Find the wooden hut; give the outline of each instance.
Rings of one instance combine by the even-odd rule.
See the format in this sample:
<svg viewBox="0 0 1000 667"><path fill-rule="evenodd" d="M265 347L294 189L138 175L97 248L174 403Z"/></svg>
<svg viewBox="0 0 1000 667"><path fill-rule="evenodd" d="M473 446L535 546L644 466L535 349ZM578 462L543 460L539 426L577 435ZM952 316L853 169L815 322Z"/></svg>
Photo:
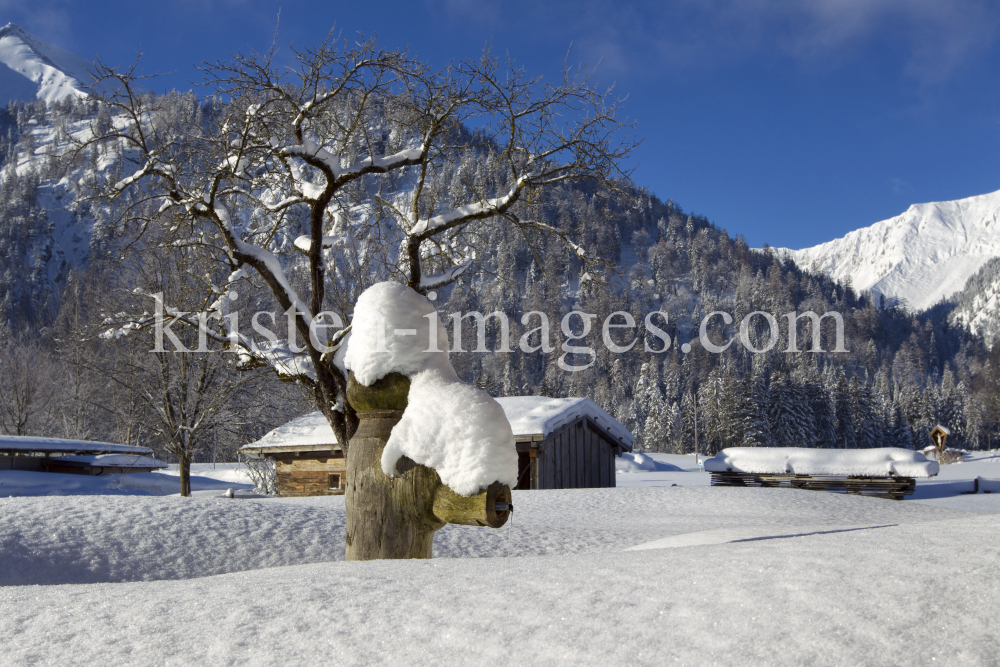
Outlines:
<svg viewBox="0 0 1000 667"><path fill-rule="evenodd" d="M90 441L18 436L0 436L0 470L10 470L95 475L136 472L146 472L166 468L167 464L152 457L153 452L149 448Z"/></svg>
<svg viewBox="0 0 1000 667"><path fill-rule="evenodd" d="M525 396L498 398L512 427L518 452L518 482L515 488L520 490L612 487L616 486L615 458L625 451L632 452L634 436L622 425L591 400L586 398L555 398Z"/></svg>
<svg viewBox="0 0 1000 667"><path fill-rule="evenodd" d="M560 398L530 397L497 398L505 412L514 432L519 464L517 489L547 489L615 487L615 457L632 450L634 439L631 433L592 401L585 398ZM240 451L245 454L273 459L276 464L277 496L339 495L344 493L346 460L325 417L318 411L294 420L272 431L256 442L242 447Z"/></svg>
<svg viewBox="0 0 1000 667"><path fill-rule="evenodd" d="M317 411L298 418L273 430L257 441L241 448L240 453L274 460L276 465L277 495L282 497L299 496L341 495L345 492L346 460L332 429L321 412Z"/></svg>

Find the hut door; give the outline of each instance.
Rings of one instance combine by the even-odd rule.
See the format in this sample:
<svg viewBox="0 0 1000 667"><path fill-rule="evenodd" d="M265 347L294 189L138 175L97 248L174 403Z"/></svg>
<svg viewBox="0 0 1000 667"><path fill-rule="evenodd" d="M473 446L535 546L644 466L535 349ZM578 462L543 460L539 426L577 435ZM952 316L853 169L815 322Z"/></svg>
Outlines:
<svg viewBox="0 0 1000 667"><path fill-rule="evenodd" d="M518 490L526 490L532 488L531 484L533 475L531 470L533 457L531 457L529 451L522 451L518 453L518 478L516 486L514 488Z"/></svg>

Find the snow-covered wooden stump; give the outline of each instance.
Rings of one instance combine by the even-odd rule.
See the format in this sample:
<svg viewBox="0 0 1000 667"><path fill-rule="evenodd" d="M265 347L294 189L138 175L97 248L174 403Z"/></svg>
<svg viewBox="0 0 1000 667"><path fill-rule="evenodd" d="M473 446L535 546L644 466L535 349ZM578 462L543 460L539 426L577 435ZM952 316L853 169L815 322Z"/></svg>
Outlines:
<svg viewBox="0 0 1000 667"><path fill-rule="evenodd" d="M393 428L400 420L407 405L410 382L403 374L391 373L368 386L360 384L351 372L349 377L347 397L360 419L359 427L351 439L347 459L346 510L346 560L431 558L434 532L449 523L498 528L507 522L511 497L509 486L495 483L485 490L467 497L457 494L444 484L435 470L404 457L396 466L397 476L391 477L383 472L381 464L382 454Z"/></svg>

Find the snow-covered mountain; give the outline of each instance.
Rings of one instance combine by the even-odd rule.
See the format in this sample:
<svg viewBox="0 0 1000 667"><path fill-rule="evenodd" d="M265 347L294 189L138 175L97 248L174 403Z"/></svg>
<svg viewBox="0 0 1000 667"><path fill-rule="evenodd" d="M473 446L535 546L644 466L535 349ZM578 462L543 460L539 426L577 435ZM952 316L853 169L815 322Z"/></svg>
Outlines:
<svg viewBox="0 0 1000 667"><path fill-rule="evenodd" d="M0 312L32 323L33 315L45 313L61 290L70 272L88 266L90 255L95 249L108 251L104 245L112 231L100 221L106 220L106 212L95 208L86 199L88 184L119 163L120 155L113 151L90 151L68 170L58 157L66 151L70 140L82 141L88 138L99 108L95 101L85 96L69 96L60 104L47 104L40 100L13 103L0 109L0 264Z"/></svg>
<svg viewBox="0 0 1000 667"><path fill-rule="evenodd" d="M86 96L83 88L92 80L87 70L92 68L93 64L78 56L46 43L11 22L0 29L0 104L5 106L11 101L44 100L49 103L61 100L69 96L79 97Z"/></svg>
<svg viewBox="0 0 1000 667"><path fill-rule="evenodd" d="M954 297L955 307L950 316L951 322L968 327L972 332L983 336L989 346L1000 337L1000 257L989 261L968 281L963 290Z"/></svg>
<svg viewBox="0 0 1000 667"><path fill-rule="evenodd" d="M1000 256L1000 191L953 201L915 204L901 215L852 232L841 238L801 250L775 249L779 255L792 258L800 267L825 273L839 281L850 279L856 290L871 290L874 294L903 301L915 310L923 310L963 289L967 281L992 258Z"/></svg>

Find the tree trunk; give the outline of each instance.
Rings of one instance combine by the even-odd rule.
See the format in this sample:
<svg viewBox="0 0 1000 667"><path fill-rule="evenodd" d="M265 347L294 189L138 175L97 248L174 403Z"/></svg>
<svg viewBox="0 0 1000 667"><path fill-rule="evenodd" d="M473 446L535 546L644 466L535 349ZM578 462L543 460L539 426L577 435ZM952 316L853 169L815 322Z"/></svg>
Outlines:
<svg viewBox="0 0 1000 667"><path fill-rule="evenodd" d="M358 384L351 373L348 386L348 398L360 418L358 429L351 439L347 457L346 506L346 560L431 558L434 532L446 524L432 515L434 493L441 483L437 472L428 467L415 465L405 457L397 468L403 476L390 478L381 469L382 452L394 425L399 421L406 406L409 382L406 377L393 373L367 387Z"/></svg>
<svg viewBox="0 0 1000 667"><path fill-rule="evenodd" d="M191 495L190 468L190 458L188 454L183 454L178 457L179 463L180 493L181 497L187 497Z"/></svg>

